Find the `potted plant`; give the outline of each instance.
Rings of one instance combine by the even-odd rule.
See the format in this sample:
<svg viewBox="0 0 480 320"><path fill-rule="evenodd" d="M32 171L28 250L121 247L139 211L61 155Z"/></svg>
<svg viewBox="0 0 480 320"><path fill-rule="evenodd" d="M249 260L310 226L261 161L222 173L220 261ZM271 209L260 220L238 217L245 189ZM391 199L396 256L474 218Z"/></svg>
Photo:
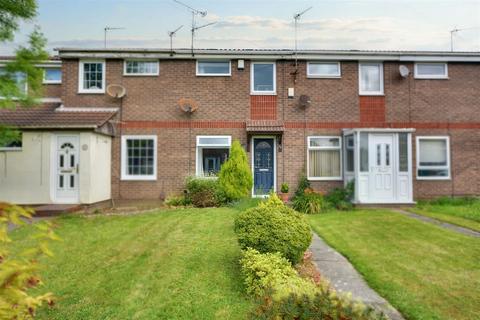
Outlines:
<svg viewBox="0 0 480 320"><path fill-rule="evenodd" d="M280 197L285 204L288 200L288 196L289 188L288 184L284 182L281 186L281 192Z"/></svg>

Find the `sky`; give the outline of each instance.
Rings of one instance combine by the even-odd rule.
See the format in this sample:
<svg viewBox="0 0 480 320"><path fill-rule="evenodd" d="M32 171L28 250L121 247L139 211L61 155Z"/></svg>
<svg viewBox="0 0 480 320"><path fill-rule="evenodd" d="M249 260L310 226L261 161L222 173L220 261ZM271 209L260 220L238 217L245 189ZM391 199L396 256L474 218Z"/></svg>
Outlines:
<svg viewBox="0 0 480 320"><path fill-rule="evenodd" d="M451 29L462 29L454 34L454 50L459 51L480 51L480 0L316 0L180 0L193 7L208 12L207 17L197 17L197 26L215 22L214 24L198 30L195 39L195 48L284 48L289 49L294 47L294 32L293 15L307 8L313 7L300 18L298 26L298 49L412 50L451 50ZM22 23L13 42L0 44L0 54L9 54L25 42L34 25L40 26L48 41L48 51L61 47L104 47L104 26L125 28L109 32L107 45L112 48L121 47L169 48L168 32L182 26L173 39L174 48L190 47L191 11L172 0L38 0L39 8L37 17L32 21Z"/></svg>

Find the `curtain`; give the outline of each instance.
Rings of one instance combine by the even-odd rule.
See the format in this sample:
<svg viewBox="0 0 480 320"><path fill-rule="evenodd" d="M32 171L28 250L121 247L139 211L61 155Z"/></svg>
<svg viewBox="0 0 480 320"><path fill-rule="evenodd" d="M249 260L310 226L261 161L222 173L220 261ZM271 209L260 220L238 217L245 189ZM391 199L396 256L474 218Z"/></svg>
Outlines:
<svg viewBox="0 0 480 320"><path fill-rule="evenodd" d="M447 166L447 144L445 139L440 140L420 139L420 166Z"/></svg>
<svg viewBox="0 0 480 320"><path fill-rule="evenodd" d="M341 175L340 170L340 150L309 150L309 177L338 177Z"/></svg>

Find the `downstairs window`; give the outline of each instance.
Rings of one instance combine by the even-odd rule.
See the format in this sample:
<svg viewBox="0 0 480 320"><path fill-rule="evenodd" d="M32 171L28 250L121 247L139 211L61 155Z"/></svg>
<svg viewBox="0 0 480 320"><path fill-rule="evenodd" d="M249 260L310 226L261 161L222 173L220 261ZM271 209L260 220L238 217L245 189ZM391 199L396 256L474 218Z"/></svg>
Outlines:
<svg viewBox="0 0 480 320"><path fill-rule="evenodd" d="M122 155L121 160L122 180L156 180L157 146L157 136L152 136L122 136Z"/></svg>
<svg viewBox="0 0 480 320"><path fill-rule="evenodd" d="M450 179L450 160L449 141L449 137L438 137L424 136L422 137L417 137L417 179L426 180L431 180Z"/></svg>
<svg viewBox="0 0 480 320"><path fill-rule="evenodd" d="M204 177L216 177L220 170L222 164L228 159L231 143L231 136L197 136L197 144L196 175Z"/></svg>
<svg viewBox="0 0 480 320"><path fill-rule="evenodd" d="M308 154L307 159L308 175L308 179L313 180L342 180L341 157L341 137L313 136L315 137L308 137Z"/></svg>

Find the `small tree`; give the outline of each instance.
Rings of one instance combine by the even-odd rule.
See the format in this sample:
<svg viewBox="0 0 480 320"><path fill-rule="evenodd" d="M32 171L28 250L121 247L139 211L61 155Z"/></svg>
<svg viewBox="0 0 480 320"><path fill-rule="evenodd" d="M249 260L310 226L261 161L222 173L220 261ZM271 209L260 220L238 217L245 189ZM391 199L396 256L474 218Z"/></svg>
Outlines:
<svg viewBox="0 0 480 320"><path fill-rule="evenodd" d="M35 244L22 252L23 253L11 254L9 248L12 243L12 239L8 235L9 226L25 224L24 220L32 218L33 210L27 209L14 205L0 202L0 319L30 319L34 317L36 309L45 303L53 305L52 294L48 293L39 295L33 295L28 291L42 284L39 274L40 268L39 259L45 256L51 256L52 254L47 245L50 240L60 240L53 231L51 223L45 222L39 222L34 225L39 232L31 237Z"/></svg>
<svg viewBox="0 0 480 320"><path fill-rule="evenodd" d="M248 163L247 156L239 141L235 140L232 144L229 158L222 166L219 175L219 182L221 187L229 200L237 200L246 197L250 194L253 183L253 180L249 164Z"/></svg>

